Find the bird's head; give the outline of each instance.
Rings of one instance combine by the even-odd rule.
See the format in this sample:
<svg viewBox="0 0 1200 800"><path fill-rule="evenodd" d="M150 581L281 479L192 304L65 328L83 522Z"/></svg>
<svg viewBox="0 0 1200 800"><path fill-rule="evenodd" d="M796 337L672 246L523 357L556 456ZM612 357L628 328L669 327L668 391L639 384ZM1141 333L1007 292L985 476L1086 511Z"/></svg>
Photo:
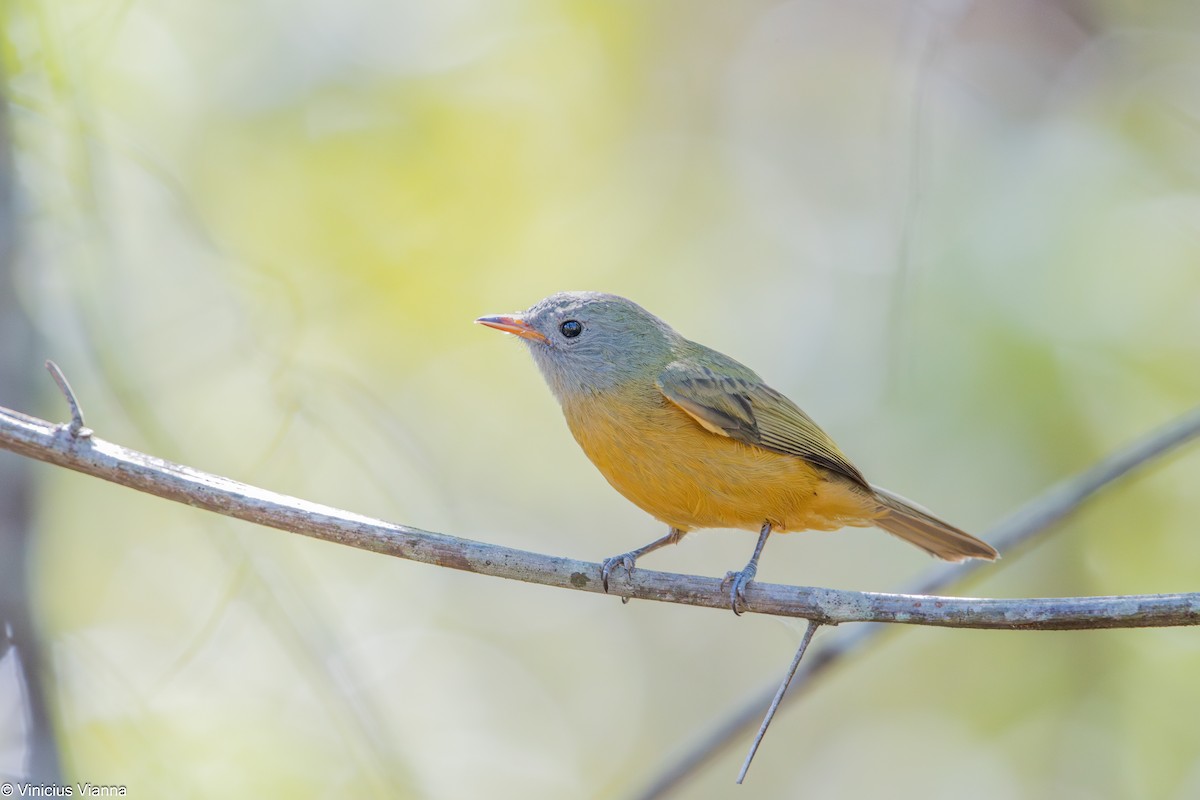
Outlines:
<svg viewBox="0 0 1200 800"><path fill-rule="evenodd" d="M528 347L545 379L561 402L579 393L590 393L612 388L630 380L654 379L658 370L670 360L673 342L679 337L668 325L633 302L615 295L595 292L562 292L543 299L522 313L480 317L476 322L520 337Z"/></svg>

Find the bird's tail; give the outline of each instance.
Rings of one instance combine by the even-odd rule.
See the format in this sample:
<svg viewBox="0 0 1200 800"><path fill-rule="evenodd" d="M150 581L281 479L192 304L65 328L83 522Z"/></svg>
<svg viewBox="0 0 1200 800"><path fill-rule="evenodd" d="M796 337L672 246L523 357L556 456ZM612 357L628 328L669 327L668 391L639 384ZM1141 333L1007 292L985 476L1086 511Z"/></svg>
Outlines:
<svg viewBox="0 0 1200 800"><path fill-rule="evenodd" d="M877 526L942 559L956 562L971 558L994 560L999 557L998 552L988 544L945 522L905 498L881 488L872 486L880 505L880 516L872 521Z"/></svg>

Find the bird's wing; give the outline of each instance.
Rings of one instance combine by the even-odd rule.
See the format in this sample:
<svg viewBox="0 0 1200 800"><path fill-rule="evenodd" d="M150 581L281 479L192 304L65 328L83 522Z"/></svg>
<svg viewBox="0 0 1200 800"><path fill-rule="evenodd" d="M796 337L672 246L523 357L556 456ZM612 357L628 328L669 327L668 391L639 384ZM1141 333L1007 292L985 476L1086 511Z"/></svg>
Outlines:
<svg viewBox="0 0 1200 800"><path fill-rule="evenodd" d="M658 377L655 383L664 396L710 432L780 453L799 457L844 477L870 491L870 486L858 470L841 452L830 438L794 402L756 378L723 374L688 361L677 361L668 366Z"/></svg>

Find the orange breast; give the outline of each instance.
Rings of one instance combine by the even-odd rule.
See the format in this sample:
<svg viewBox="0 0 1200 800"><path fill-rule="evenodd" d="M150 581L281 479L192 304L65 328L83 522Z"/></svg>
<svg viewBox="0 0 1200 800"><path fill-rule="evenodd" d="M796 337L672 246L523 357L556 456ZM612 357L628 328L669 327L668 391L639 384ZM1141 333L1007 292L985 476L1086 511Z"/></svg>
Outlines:
<svg viewBox="0 0 1200 800"><path fill-rule="evenodd" d="M581 448L613 487L632 502L666 524L684 530L719 527L758 530L766 520L778 531L815 529L830 530L849 525L869 525L876 505L847 481L827 477L803 458L781 454L707 431L650 385L646 391L623 390L575 398L564 404L564 416Z"/></svg>

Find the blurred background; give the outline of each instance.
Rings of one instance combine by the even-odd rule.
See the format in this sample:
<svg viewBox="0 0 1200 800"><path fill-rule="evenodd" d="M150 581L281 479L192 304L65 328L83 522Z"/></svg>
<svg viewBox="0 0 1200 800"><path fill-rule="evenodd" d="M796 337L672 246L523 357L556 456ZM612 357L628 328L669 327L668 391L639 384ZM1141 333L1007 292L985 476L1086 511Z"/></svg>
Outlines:
<svg viewBox="0 0 1200 800"><path fill-rule="evenodd" d="M690 336L746 362L815 417L868 476L978 533L1049 485L1196 405L1200 395L1200 6L1193 2L856 2L267 0L57 0L5 4L2 21L6 112L0 401L57 421L68 414L40 362L50 356L64 366L98 435L172 460L315 501L450 534L596 562L662 535L661 526L612 491L579 451L522 346L470 323L478 315L518 310L559 289L598 289L630 296ZM5 602L40 637L43 714L28 712L12 651L0 663L0 775L63 772L69 780L124 784L135 797L621 798L634 794L708 729L779 679L801 635L796 623L530 586L390 559L251 526L0 453L8 487ZM738 797L901 798L1200 797L1200 635L1193 629L1048 634L896 629L882 647L837 669L775 722ZM960 591L1002 597L1196 591L1200 454L1192 450L1107 493L1034 549L1010 555ZM767 581L885 591L906 585L931 564L919 550L868 528L773 539L758 576ZM718 530L648 557L645 567L717 576L746 562L754 536ZM676 797L728 798L748 737L693 776Z"/></svg>

